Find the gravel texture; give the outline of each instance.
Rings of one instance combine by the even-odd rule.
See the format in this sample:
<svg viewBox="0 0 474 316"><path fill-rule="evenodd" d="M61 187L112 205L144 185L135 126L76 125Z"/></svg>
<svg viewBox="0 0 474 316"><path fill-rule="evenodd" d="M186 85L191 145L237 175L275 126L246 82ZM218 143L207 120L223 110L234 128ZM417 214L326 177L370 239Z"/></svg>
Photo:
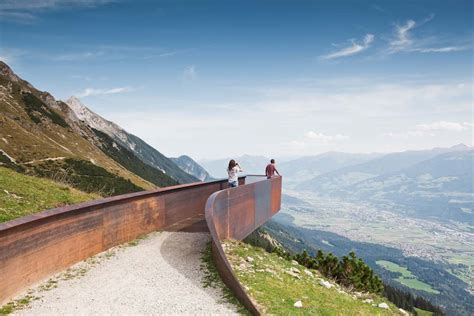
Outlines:
<svg viewBox="0 0 474 316"><path fill-rule="evenodd" d="M209 234L197 233L178 233L163 232L152 234L145 239L139 241L137 245L115 248L99 256L76 265L69 273L65 272L53 278L57 283L49 281L38 287L33 295L40 298L31 302L28 307L14 313L20 315L92 315L156 314L177 315L224 315L237 314L236 306L223 302L221 289L205 288L202 285L204 275L201 269L201 254L210 239ZM45 284L53 288L44 291Z"/></svg>

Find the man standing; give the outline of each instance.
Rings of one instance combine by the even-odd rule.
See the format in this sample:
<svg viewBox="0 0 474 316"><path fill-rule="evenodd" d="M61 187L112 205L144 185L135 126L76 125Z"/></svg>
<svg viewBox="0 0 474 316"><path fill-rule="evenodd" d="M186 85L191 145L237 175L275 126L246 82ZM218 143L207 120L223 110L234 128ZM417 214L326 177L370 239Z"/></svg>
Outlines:
<svg viewBox="0 0 474 316"><path fill-rule="evenodd" d="M278 174L279 177L280 175L277 169L276 170L275 161L274 159L271 159L270 164L269 163L266 167L265 174L266 172L267 179L269 179L273 177L275 173Z"/></svg>

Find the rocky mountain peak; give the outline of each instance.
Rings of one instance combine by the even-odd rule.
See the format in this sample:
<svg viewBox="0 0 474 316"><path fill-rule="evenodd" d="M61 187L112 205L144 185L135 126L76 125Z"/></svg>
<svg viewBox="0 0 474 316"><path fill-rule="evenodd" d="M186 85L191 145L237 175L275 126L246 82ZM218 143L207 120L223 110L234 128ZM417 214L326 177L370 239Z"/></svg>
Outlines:
<svg viewBox="0 0 474 316"><path fill-rule="evenodd" d="M69 106L76 115L78 119L82 120L86 121L85 120L87 113L91 113L93 111L91 111L84 105L81 102L77 97L73 96L71 96L65 103Z"/></svg>

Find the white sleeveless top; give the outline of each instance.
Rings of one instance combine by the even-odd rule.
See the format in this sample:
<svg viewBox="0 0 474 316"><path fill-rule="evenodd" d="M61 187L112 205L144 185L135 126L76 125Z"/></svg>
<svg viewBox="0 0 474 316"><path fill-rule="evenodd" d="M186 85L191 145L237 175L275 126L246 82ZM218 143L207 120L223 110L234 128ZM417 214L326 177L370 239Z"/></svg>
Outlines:
<svg viewBox="0 0 474 316"><path fill-rule="evenodd" d="M238 180L238 172L240 172L243 170L238 166L234 166L231 170L227 170L228 174L228 182L237 182Z"/></svg>

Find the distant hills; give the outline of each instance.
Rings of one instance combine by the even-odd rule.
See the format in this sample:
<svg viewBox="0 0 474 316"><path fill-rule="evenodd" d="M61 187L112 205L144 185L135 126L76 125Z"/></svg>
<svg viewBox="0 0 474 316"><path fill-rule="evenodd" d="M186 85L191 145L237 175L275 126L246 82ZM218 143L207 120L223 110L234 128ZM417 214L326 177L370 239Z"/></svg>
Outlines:
<svg viewBox="0 0 474 316"><path fill-rule="evenodd" d="M295 185L296 190L303 191L311 191L320 195L335 196L347 199L375 203L398 212L413 216L427 218L432 217L443 221L453 219L465 222L474 223L474 195L472 175L474 163L473 148L462 144L448 148L435 148L430 150L410 151L389 154L357 164L341 168L321 174L309 180L303 181Z"/></svg>
<svg viewBox="0 0 474 316"><path fill-rule="evenodd" d="M87 192L96 192L102 195L111 195L137 191L162 186L198 181L198 179L180 169L176 164L139 138L128 133L115 124L102 118L80 103L78 99L72 98L66 103L55 99L51 94L38 90L15 74L5 63L0 62L0 110L2 114L0 118L0 165L34 176L51 178L68 184Z"/></svg>
<svg viewBox="0 0 474 316"><path fill-rule="evenodd" d="M196 162L190 157L186 155L182 155L182 156L175 158L170 158L173 162L185 172L188 174L193 176L201 181L210 181L215 179L200 165Z"/></svg>
<svg viewBox="0 0 474 316"><path fill-rule="evenodd" d="M446 152L467 149L468 147L455 147L449 148L437 148L429 150L409 151L386 154L374 159L371 159L363 163L355 163L345 167L324 173L300 184L297 189L307 189L315 191L331 191L346 186L351 185L364 180L403 169Z"/></svg>
<svg viewBox="0 0 474 316"><path fill-rule="evenodd" d="M278 165L280 172L285 175L286 178L297 181L309 180L321 174L329 172L348 166L363 163L381 156L383 154L374 153L364 154L337 152L332 151L318 155L302 157L294 160L284 162Z"/></svg>

